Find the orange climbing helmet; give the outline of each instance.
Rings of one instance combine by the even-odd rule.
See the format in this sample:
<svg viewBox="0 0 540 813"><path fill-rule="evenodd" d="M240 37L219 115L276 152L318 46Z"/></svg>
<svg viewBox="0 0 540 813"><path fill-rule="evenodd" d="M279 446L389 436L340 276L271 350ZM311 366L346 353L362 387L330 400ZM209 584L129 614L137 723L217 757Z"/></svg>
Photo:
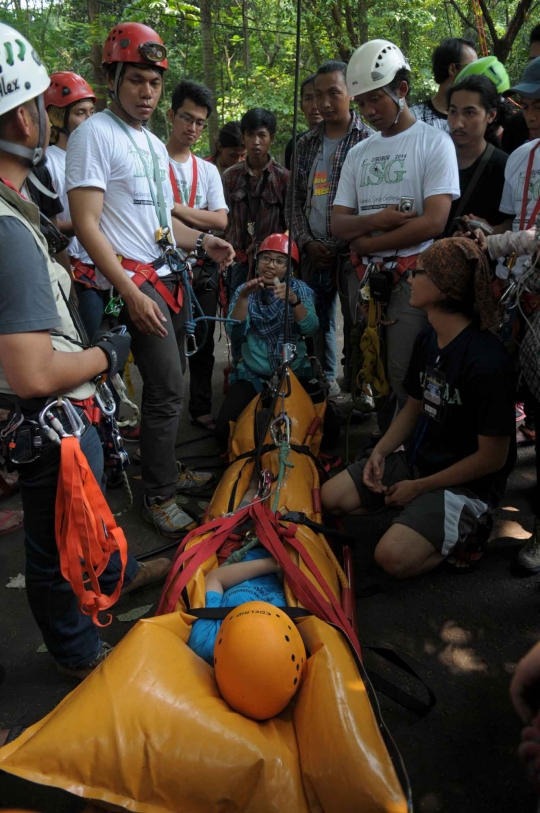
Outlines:
<svg viewBox="0 0 540 813"><path fill-rule="evenodd" d="M167 50L161 38L155 31L145 24L135 22L119 23L110 31L104 45L102 65L106 66L115 63L135 63L153 66L168 70Z"/></svg>
<svg viewBox="0 0 540 813"><path fill-rule="evenodd" d="M66 71L62 71L51 74L49 88L45 91L44 98L45 107L53 106L59 108L63 108L76 102L85 99L92 99L95 103L96 99L96 95L86 80L82 77L73 72Z"/></svg>
<svg viewBox="0 0 540 813"><path fill-rule="evenodd" d="M258 249L257 254L267 251L273 251L287 255L288 255L289 239L289 235L281 233L273 233L263 240ZM291 256L294 261L299 264L300 258L298 247L295 241L292 239Z"/></svg>
<svg viewBox="0 0 540 813"><path fill-rule="evenodd" d="M221 695L232 708L247 717L257 720L264 720L276 716L287 706L299 687L306 661L306 651L301 637L294 623L282 609L266 602L252 601L240 605L229 613L223 622L215 642L214 651L215 676Z"/></svg>

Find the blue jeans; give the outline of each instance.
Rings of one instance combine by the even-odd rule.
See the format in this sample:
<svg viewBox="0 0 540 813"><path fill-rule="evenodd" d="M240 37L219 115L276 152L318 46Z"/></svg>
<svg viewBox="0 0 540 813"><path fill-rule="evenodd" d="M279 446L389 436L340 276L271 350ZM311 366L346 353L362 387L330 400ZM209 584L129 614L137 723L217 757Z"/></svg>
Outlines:
<svg viewBox="0 0 540 813"><path fill-rule="evenodd" d="M76 283L75 287L78 299L78 310L90 340L101 327L105 305L104 301L104 297L107 292L103 292L93 289L87 289L82 285Z"/></svg>
<svg viewBox="0 0 540 813"><path fill-rule="evenodd" d="M60 454L57 444L47 444L38 460L19 468L19 481L24 511L26 560L26 591L32 613L41 631L48 651L59 663L71 668L82 668L95 659L102 650L97 628L90 618L79 611L77 599L70 584L61 575L58 550L55 535L55 506ZM95 426L86 431L81 441L81 447L98 482L103 483L103 456L101 444ZM106 569L99 579L102 591L107 594L112 593L117 583L121 570L119 554L114 552ZM129 555L125 573L125 585L130 584L139 569L139 563Z"/></svg>
<svg viewBox="0 0 540 813"><path fill-rule="evenodd" d="M338 297L337 290L333 289L317 298L316 303L316 311L321 326L314 337L315 354L322 365L325 377L329 383L337 379L338 370L336 337L337 319L337 309Z"/></svg>

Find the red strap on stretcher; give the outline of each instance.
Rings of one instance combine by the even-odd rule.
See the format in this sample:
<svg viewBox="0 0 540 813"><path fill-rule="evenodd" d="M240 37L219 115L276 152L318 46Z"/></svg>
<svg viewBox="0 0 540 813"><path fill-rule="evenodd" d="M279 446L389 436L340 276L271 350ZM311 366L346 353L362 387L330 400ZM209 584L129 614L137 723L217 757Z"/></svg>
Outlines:
<svg viewBox="0 0 540 813"><path fill-rule="evenodd" d="M188 206L190 208L194 208L196 194L198 181L198 167L195 155L191 152L192 164L192 182ZM173 190L173 194L175 202L181 204L183 203L180 193L173 166L171 162L169 162L169 171L170 179Z"/></svg>
<svg viewBox="0 0 540 813"><path fill-rule="evenodd" d="M78 283L83 284L86 288L99 290L95 280L96 278L95 267L84 263L78 258L70 256L70 263L73 273L74 278Z"/></svg>
<svg viewBox="0 0 540 813"><path fill-rule="evenodd" d="M523 191L522 204L520 218L520 230L529 229L534 225L537 216L540 211L540 196L539 196L532 213L526 226L525 225L526 211L527 209L529 185L536 151L540 145L540 140L531 150L529 155Z"/></svg>
<svg viewBox="0 0 540 813"><path fill-rule="evenodd" d="M110 613L105 623L99 622L98 613L108 609L118 600L122 588L128 552L124 532L117 525L76 437L68 437L61 440L61 456L55 510L55 531L62 575L70 583L77 598L81 612L90 616L95 624L100 627L108 626L113 618ZM102 594L98 579L108 565L111 553L119 551L121 563L121 574L116 588L110 596Z"/></svg>
<svg viewBox="0 0 540 813"><path fill-rule="evenodd" d="M249 517L253 520L255 533L261 544L271 553L282 568L293 593L305 608L319 618L340 628L347 636L360 657L361 651L356 634L334 594L305 548L295 537L298 525L291 523L286 527L278 522L275 515L265 503L259 502L240 510L230 517L220 517L190 532L182 542L174 559L157 611L157 615L172 612L182 592L199 567L224 543L232 531ZM292 546L298 553L324 592L324 597L307 576L291 559L284 546L282 539ZM186 545L194 538L206 533L210 534L200 543L186 551Z"/></svg>
<svg viewBox="0 0 540 813"><path fill-rule="evenodd" d="M174 294L169 291L158 275L156 270L152 264L146 264L133 260L121 257L120 261L123 268L133 273L132 281L140 288L145 282L149 282L161 296L174 313L178 313L181 309L183 301L183 288L180 280L178 281L176 290Z"/></svg>
<svg viewBox="0 0 540 813"><path fill-rule="evenodd" d="M408 271L415 268L418 258L420 254L411 255L397 258L397 264L392 270L396 282ZM351 253L351 263L355 269L358 278L361 282L364 277L367 267L356 254ZM388 258L388 260L383 260L382 264L388 261L390 262L394 262L393 258Z"/></svg>

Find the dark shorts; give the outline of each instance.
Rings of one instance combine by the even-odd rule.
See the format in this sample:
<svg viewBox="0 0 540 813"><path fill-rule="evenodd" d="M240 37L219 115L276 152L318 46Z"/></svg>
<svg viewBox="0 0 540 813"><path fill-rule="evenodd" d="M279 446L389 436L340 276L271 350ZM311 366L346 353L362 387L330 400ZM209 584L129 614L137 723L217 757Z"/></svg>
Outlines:
<svg viewBox="0 0 540 813"><path fill-rule="evenodd" d="M391 523L410 527L430 542L443 556L448 556L456 546L485 525L489 514L489 506L477 497L475 493L464 486L433 491L421 495L402 508L399 515ZM372 493L364 484L362 478L367 457L352 464L347 470L357 489L363 508L374 510L385 508L384 495ZM383 481L383 485L390 486L402 481L417 479L419 474L413 471L409 465L404 452L392 453L386 460Z"/></svg>

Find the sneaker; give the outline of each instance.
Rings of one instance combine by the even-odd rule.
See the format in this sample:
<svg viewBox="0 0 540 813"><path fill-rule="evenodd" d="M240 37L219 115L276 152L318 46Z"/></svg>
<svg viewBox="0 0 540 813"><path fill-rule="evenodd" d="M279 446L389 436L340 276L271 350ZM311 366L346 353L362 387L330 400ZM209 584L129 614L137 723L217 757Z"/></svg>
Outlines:
<svg viewBox="0 0 540 813"><path fill-rule="evenodd" d="M81 681L90 675L107 657L112 652L113 648L110 644L103 641L101 651L95 659L85 666L80 668L70 668L57 662L58 671L62 674L66 676L75 678Z"/></svg>
<svg viewBox="0 0 540 813"><path fill-rule="evenodd" d="M153 524L159 533L164 536L172 539L183 537L197 526L197 522L179 507L174 495L170 497L161 497L149 498L145 494L142 511L142 517L151 524Z"/></svg>
<svg viewBox="0 0 540 813"><path fill-rule="evenodd" d="M209 472L197 471L193 471L179 461L177 461L178 474L177 479L177 492L186 493L192 495L201 490L204 490L213 483L215 479L215 475Z"/></svg>
<svg viewBox="0 0 540 813"><path fill-rule="evenodd" d="M137 425L133 426L128 425L120 427L120 434L124 442L138 442L140 438L140 426Z"/></svg>
<svg viewBox="0 0 540 813"><path fill-rule="evenodd" d="M532 575L540 572L540 519L535 517L533 534L529 540L527 540L520 550L516 560L518 565Z"/></svg>
<svg viewBox="0 0 540 813"><path fill-rule="evenodd" d="M330 382L329 386L328 395L329 398L335 398L340 396L341 392L340 386L336 380Z"/></svg>
<svg viewBox="0 0 540 813"><path fill-rule="evenodd" d="M140 563L140 567L132 581L122 589L121 594L122 597L154 584L156 584L164 580L168 574L171 568L171 561L166 558L160 558Z"/></svg>
<svg viewBox="0 0 540 813"><path fill-rule="evenodd" d="M515 417L516 423L518 423L524 420L526 416L523 403L516 403L515 406Z"/></svg>

